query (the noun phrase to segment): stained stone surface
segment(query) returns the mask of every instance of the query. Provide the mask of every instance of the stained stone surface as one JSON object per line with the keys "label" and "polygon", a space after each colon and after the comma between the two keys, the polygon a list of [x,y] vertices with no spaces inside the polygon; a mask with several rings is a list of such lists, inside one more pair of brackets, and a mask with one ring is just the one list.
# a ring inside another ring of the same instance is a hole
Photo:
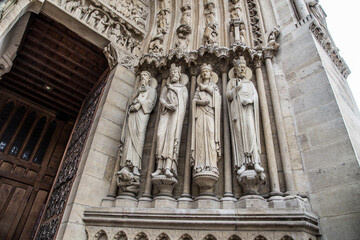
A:
{"label": "stained stone surface", "polygon": [[[29,12],[43,13],[63,24],[81,37],[101,48],[112,46],[105,52],[111,66],[111,72],[96,114],[64,212],[57,234],[57,239],[124,239],[125,234],[129,239],[239,239],[309,239],[357,239],[360,235],[360,186],[360,115],[348,86],[346,78],[350,73],[327,29],[322,9],[312,0],[308,8],[305,0],[294,0],[294,6],[287,0],[233,0],[229,1],[211,0],[190,1],[148,0],[117,1],[69,1],[32,1],[18,0],[0,19],[0,57],[1,75],[10,69],[18,47],[13,44],[21,41],[21,34],[11,31],[13,26],[24,26]],[[265,95],[259,95],[259,99],[266,99],[268,112],[261,111],[259,132],[261,149],[260,160],[268,181],[259,190],[260,198],[243,198],[244,192],[237,180],[232,154],[227,152],[223,139],[231,137],[229,129],[225,129],[224,121],[229,121],[222,110],[220,122],[221,130],[221,157],[217,162],[219,180],[214,186],[214,195],[206,199],[199,198],[199,188],[193,178],[189,160],[191,135],[188,130],[191,126],[191,103],[197,87],[196,78],[200,73],[200,66],[204,63],[210,64],[220,78],[216,84],[223,101],[228,72],[233,66],[232,61],[243,56],[254,75],[250,80],[258,91],[257,78],[261,75],[264,81]],[[142,153],[139,195],[132,199],[116,198],[118,193],[113,179],[119,167],[117,162],[121,135],[126,114],[126,103],[136,88],[136,77],[141,70],[149,71],[158,83],[157,93],[158,97],[169,75],[169,69],[172,63],[177,63],[189,78],[187,89],[189,93],[181,135],[177,171],[177,180],[172,199],[157,197],[159,190],[151,185],[150,173],[154,172],[156,164],[154,136],[160,112],[158,103],[150,114]],[[269,74],[264,65],[265,49],[270,46],[272,68],[275,79],[288,148],[290,170],[295,186],[294,194],[274,197],[271,193],[272,181],[269,172],[278,175],[279,188],[282,193],[287,192],[280,150],[279,137],[269,80]],[[281,34],[270,45],[269,36],[276,26]],[[267,160],[269,147],[273,148],[275,158],[272,163]],[[268,146],[264,134],[272,133],[273,146]],[[179,199],[187,186],[189,190],[186,202]],[[225,191],[228,184],[232,184],[230,196],[226,200]],[[238,17],[246,29],[237,28],[235,23]],[[264,114],[268,114],[270,125],[263,126]]]}

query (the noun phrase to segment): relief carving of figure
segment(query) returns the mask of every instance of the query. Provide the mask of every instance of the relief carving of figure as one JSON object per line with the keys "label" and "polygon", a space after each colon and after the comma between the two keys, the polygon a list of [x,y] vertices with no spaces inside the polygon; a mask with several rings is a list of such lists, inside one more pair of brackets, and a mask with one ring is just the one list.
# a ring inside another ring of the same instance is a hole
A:
{"label": "relief carving of figure", "polygon": [[113,26],[111,31],[109,35],[110,42],[111,41],[117,43],[119,39],[120,33],[121,35],[120,24],[116,23],[118,24],[115,24],[115,26]]}
{"label": "relief carving of figure", "polygon": [[250,80],[252,73],[250,69],[246,66],[246,62],[242,56],[239,60],[234,60],[234,69],[230,70],[229,74],[231,79],[227,86],[227,98],[229,106],[229,113],[234,161],[234,165],[238,175],[240,175],[248,169],[254,169],[257,173],[261,173],[265,170],[261,167],[260,154],[261,150],[260,141],[259,114],[258,94],[253,84]]}
{"label": "relief carving of figure", "polygon": [[152,111],[156,103],[157,94],[156,89],[157,83],[155,79],[151,77],[150,73],[146,71],[142,71],[140,74],[140,85],[139,87],[129,101],[126,117],[121,138],[121,144],[119,158],[120,156],[120,170],[117,174],[118,185],[126,192],[131,192],[135,194],[138,192],[140,172],[141,170],[141,162],[146,130],[150,114]]}
{"label": "relief carving of figure", "polygon": [[105,15],[103,15],[103,16],[98,22],[95,28],[102,33],[104,33],[110,24],[109,25],[108,17]]}
{"label": "relief carving of figure", "polygon": [[183,5],[181,9],[182,13],[181,20],[180,18],[180,22],[181,26],[183,24],[190,25],[191,21],[191,8],[190,4],[186,3],[188,4]]}
{"label": "relief carving of figure", "polygon": [[270,32],[268,39],[268,42],[267,47],[273,48],[276,52],[277,51],[280,45],[280,44],[277,43],[276,40],[280,34],[280,30],[276,27]]}
{"label": "relief carving of figure", "polygon": [[206,19],[206,24],[214,23],[216,22],[215,17],[215,6],[214,2],[209,2],[205,4],[204,14]]}
{"label": "relief carving of figure", "polygon": [[81,0],[80,3],[80,5],[76,8],[74,12],[74,16],[79,19],[83,19],[86,15],[87,14],[89,9],[87,5],[86,7],[85,1]]}
{"label": "relief carving of figure", "polygon": [[198,87],[197,87],[192,104],[193,117],[192,122],[192,131],[191,154],[192,165],[194,166],[194,173],[200,173],[204,171],[209,171],[218,174],[217,162],[221,155],[220,130],[221,108],[221,96],[218,88],[216,84],[218,77],[212,70],[212,66],[204,63],[201,67],[201,73],[197,80]]}
{"label": "relief carving of figure", "polygon": [[246,30],[244,22],[241,22],[240,25],[240,43],[245,43],[245,38]]}
{"label": "relief carving of figure", "polygon": [[217,45],[218,43],[217,39],[218,39],[217,25],[215,24],[207,24],[204,31],[203,42],[204,45]]}
{"label": "relief carving of figure", "polygon": [[90,15],[88,21],[89,25],[93,27],[96,25],[97,25],[98,21],[101,19],[99,10],[94,10]]}
{"label": "relief carving of figure", "polygon": [[231,3],[231,10],[230,15],[231,19],[236,19],[241,18],[241,4],[240,0],[232,0],[230,1]]}
{"label": "relief carving of figure", "polygon": [[167,177],[177,177],[177,171],[178,159],[181,137],[183,122],[186,110],[188,95],[188,91],[185,85],[188,81],[188,77],[184,74],[181,74],[181,67],[178,67],[174,64],[172,64],[170,70],[170,77],[167,84],[163,89],[159,100],[161,105],[160,109],[161,113],[158,125],[157,134],[157,145],[156,149],[157,169],[152,175],[154,177],[160,175],[164,175]]}
{"label": "relief carving of figure", "polygon": [[158,54],[162,54],[164,50],[163,47],[164,36],[160,29],[158,29],[158,33],[151,41],[149,47],[149,52],[152,53]]}

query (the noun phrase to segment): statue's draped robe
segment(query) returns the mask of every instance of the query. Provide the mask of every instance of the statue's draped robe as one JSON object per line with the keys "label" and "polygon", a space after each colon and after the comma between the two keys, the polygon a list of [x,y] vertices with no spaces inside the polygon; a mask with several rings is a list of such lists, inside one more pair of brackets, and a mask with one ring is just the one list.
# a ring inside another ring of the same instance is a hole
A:
{"label": "statue's draped robe", "polygon": [[[192,159],[194,165],[194,169],[196,172],[209,171],[218,172],[217,161],[221,157],[220,144],[220,127],[221,105],[221,97],[217,86],[213,83],[209,83],[209,85],[213,90],[213,95],[212,95],[205,91],[201,91],[198,87],[195,93],[193,104],[192,135],[192,141],[191,145]],[[206,106],[196,105],[195,100],[197,99],[203,101],[208,99],[210,103]]]}
{"label": "statue's draped robe", "polygon": [[[234,163],[236,169],[240,168],[243,164],[248,165],[252,165],[256,163],[260,163],[260,154],[261,150],[260,145],[259,120],[259,111],[258,96],[255,88],[252,82],[246,79],[242,80],[242,87],[237,93],[235,89],[236,83],[236,79],[232,80],[233,85],[231,89],[227,94],[229,102],[229,117],[231,126]],[[241,103],[245,100],[251,103],[245,105]]]}
{"label": "statue's draped robe", "polygon": [[[160,102],[163,101],[169,104],[173,104],[176,106],[176,110],[174,111],[169,110],[162,106],[161,113],[158,125],[157,136],[157,146],[156,153],[157,159],[164,159],[164,160],[168,158],[173,160],[171,169],[176,173],[177,170],[179,147],[183,122],[186,110],[186,105],[188,97],[188,93],[187,88],[183,85],[178,83],[172,85],[174,90],[164,87],[160,97]],[[158,164],[163,164],[163,166],[158,166],[159,169],[165,169],[165,161],[159,161]]]}
{"label": "statue's draped robe", "polygon": [[156,101],[157,94],[155,89],[151,87],[147,86],[145,92],[138,91],[136,92],[130,105],[134,105],[133,103],[137,101],[141,102],[141,106],[139,110],[135,112],[130,112],[129,110],[128,116],[124,125],[126,129],[123,131],[122,141],[125,141],[124,144],[123,152],[120,164],[121,167],[125,166],[129,163],[141,170],[141,161],[142,153],[145,137],[146,129],[151,111],[152,111],[155,105]]}

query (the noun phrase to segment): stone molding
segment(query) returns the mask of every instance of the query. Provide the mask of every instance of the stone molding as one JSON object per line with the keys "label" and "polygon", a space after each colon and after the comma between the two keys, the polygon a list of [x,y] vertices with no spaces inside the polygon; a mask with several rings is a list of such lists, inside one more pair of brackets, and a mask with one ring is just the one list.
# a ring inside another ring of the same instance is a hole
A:
{"label": "stone molding", "polygon": [[166,233],[166,229],[177,230],[184,230],[221,231],[240,231],[257,231],[263,227],[274,232],[279,231],[287,231],[291,228],[291,232],[302,232],[316,236],[319,232],[317,218],[314,214],[307,210],[302,208],[262,208],[260,212],[253,209],[240,208],[236,209],[185,209],[155,208],[120,208],[90,208],[85,210],[83,219],[87,227],[97,227],[101,229],[101,226],[116,228],[121,225],[124,228],[138,228],[143,230],[144,225],[150,229],[161,229]]}
{"label": "stone molding", "polygon": [[334,44],[328,32],[328,30],[323,28],[315,18],[314,20],[310,25],[309,27],[314,36],[319,43],[330,58],[334,63],[338,69],[345,79],[347,78],[350,73],[351,73],[349,68],[344,59],[340,56],[339,51],[339,50]]}

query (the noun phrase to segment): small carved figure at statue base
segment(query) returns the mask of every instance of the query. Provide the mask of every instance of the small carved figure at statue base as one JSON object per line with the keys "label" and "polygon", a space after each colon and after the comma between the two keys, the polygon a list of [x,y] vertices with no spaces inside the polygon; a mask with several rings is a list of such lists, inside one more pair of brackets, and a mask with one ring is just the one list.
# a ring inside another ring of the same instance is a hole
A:
{"label": "small carved figure at statue base", "polygon": [[133,197],[135,197],[139,192],[140,180],[139,182],[140,176],[139,170],[135,167],[124,166],[121,170],[116,173],[117,179],[117,183],[120,188],[122,191],[121,195],[127,195]]}
{"label": "small carved figure at statue base", "polygon": [[238,181],[242,188],[244,193],[243,195],[259,195],[259,188],[264,185],[266,184],[266,177],[265,173],[262,172],[260,173],[253,169],[248,169],[250,170],[246,170],[239,175],[238,176]]}

